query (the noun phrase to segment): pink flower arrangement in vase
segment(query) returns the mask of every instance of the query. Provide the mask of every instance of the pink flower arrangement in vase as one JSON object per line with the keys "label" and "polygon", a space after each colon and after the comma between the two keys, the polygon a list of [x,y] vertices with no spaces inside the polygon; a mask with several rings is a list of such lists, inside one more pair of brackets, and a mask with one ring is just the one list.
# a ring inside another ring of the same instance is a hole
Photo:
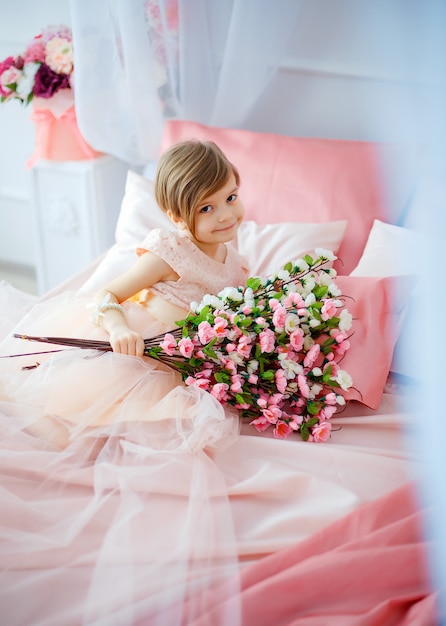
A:
{"label": "pink flower arrangement in vase", "polygon": [[60,89],[71,89],[71,80],[74,66],[71,28],[61,25],[59,26],[48,26],[28,44],[23,54],[16,56],[10,56],[0,63],[0,99],[3,103],[17,98],[26,106],[36,97],[47,99],[52,98]]}
{"label": "pink flower arrangement in vase", "polygon": [[78,127],[74,103],[73,81],[74,61],[71,29],[64,25],[46,27],[28,44],[22,55],[8,57],[0,63],[0,102],[4,103],[13,100],[18,100],[25,106],[32,104],[31,120],[36,124],[35,151],[27,163],[27,167],[33,167],[39,159],[55,161],[73,161],[98,158],[101,154],[90,147],[81,134]]}

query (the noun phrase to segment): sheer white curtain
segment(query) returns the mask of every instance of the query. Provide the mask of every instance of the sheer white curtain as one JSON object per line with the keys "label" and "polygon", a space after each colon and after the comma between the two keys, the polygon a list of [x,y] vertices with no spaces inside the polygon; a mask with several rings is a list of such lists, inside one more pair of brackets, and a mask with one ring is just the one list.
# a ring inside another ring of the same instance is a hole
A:
{"label": "sheer white curtain", "polygon": [[95,149],[115,156],[131,164],[142,165],[156,157],[164,119],[172,117],[220,126],[243,128],[261,96],[274,76],[292,35],[299,9],[299,0],[223,0],[89,0],[71,0],[71,6],[75,56],[75,98],[79,126],[86,139]]}

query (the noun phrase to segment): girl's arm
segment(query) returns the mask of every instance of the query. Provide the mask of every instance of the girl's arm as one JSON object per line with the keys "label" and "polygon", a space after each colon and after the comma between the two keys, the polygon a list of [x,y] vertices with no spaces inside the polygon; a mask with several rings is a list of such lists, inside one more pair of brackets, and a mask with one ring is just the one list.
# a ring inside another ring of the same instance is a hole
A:
{"label": "girl's arm", "polygon": [[100,314],[100,323],[110,336],[109,341],[114,351],[130,355],[143,356],[144,342],[140,334],[129,328],[122,310],[105,305],[102,303],[119,304],[143,290],[150,287],[160,281],[171,280],[175,281],[180,278],[165,261],[151,252],[147,252],[140,256],[132,268],[111,282],[104,288],[98,291],[95,298]]}

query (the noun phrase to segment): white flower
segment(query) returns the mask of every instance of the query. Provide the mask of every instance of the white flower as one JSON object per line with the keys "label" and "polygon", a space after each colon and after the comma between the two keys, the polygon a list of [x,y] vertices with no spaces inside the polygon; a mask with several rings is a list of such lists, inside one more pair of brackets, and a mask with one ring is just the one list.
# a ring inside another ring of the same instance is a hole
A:
{"label": "white flower", "polygon": [[333,278],[329,273],[323,272],[319,275],[318,284],[329,287],[332,284]]}
{"label": "white flower", "polygon": [[228,357],[231,361],[232,360],[235,365],[239,365],[239,366],[244,364],[244,359],[238,352],[234,351],[228,355]]}
{"label": "white flower", "polygon": [[246,287],[244,295],[245,299],[245,301],[249,300],[250,301],[254,300],[254,293],[251,287]]}
{"label": "white flower", "polygon": [[301,259],[303,258],[298,258],[293,261],[293,266],[294,264],[297,268],[300,273],[309,269],[309,267],[305,260]]}
{"label": "white flower", "polygon": [[308,334],[304,336],[303,348],[307,351],[313,346],[315,342],[311,336],[311,335]]}
{"label": "white flower", "polygon": [[346,402],[344,397],[341,395],[337,395],[336,397],[336,401],[339,406],[344,406]]}
{"label": "white flower", "polygon": [[239,302],[243,300],[243,295],[237,288],[233,287],[227,287],[220,291],[218,295],[221,299],[225,300],[229,299],[234,301]]}
{"label": "white flower", "polygon": [[297,290],[297,286],[295,282],[291,282],[285,285],[284,286],[284,291],[288,293],[295,293]]}
{"label": "white flower", "polygon": [[323,372],[322,371],[319,367],[314,367],[312,371],[312,374],[317,377],[322,376]]}
{"label": "white flower", "polygon": [[311,328],[315,328],[321,324],[321,322],[315,318],[311,318],[309,321],[309,324]]}
{"label": "white flower", "polygon": [[315,248],[315,252],[317,256],[318,257],[322,257],[328,261],[334,261],[338,258],[337,257],[331,250],[329,250],[322,248]]}
{"label": "white flower", "polygon": [[298,315],[294,313],[290,313],[286,315],[285,324],[285,328],[286,332],[290,334],[292,332],[297,328],[299,327],[300,323],[300,319]]}
{"label": "white flower", "polygon": [[310,390],[310,398],[313,399],[323,390],[323,386],[318,383],[315,383],[311,385]]}
{"label": "white flower", "polygon": [[250,375],[251,374],[257,371],[259,366],[259,362],[257,360],[253,359],[254,360],[250,360],[247,365],[247,371]]}
{"label": "white flower", "polygon": [[17,82],[17,86],[16,90],[18,94],[23,100],[27,100],[32,91],[34,85],[35,75],[41,64],[32,62],[24,65],[20,78]]}
{"label": "white flower", "polygon": [[299,374],[303,373],[303,368],[300,364],[295,361],[284,358],[280,358],[281,357],[286,357],[286,355],[279,354],[279,359],[281,367],[285,373],[287,379],[293,379]]}
{"label": "white flower", "polygon": [[342,332],[348,331],[351,328],[352,324],[352,316],[350,313],[347,309],[343,309],[340,315],[339,328]]}
{"label": "white flower", "polygon": [[339,370],[335,378],[336,381],[343,390],[347,390],[352,386],[352,382],[353,382],[351,377],[347,372],[343,370]]}
{"label": "white flower", "polygon": [[343,294],[342,293],[339,287],[333,282],[332,283],[328,285],[328,293],[333,296],[336,297],[337,297]]}
{"label": "white flower", "polygon": [[285,280],[286,281],[290,279],[290,275],[289,271],[282,269],[277,273],[277,277],[281,280]]}
{"label": "white flower", "polygon": [[212,306],[217,308],[221,306],[221,301],[219,297],[213,295],[207,294],[205,294],[202,299],[201,304],[201,308],[208,305]]}
{"label": "white flower", "polygon": [[316,298],[314,294],[311,291],[305,299],[305,306],[308,307],[312,305],[316,302]]}

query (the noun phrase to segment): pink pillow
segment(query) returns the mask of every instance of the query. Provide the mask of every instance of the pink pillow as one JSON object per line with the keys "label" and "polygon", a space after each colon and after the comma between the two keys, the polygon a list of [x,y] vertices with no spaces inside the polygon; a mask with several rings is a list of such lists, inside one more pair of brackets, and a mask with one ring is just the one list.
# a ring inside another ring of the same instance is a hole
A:
{"label": "pink pillow", "polygon": [[375,218],[386,219],[386,210],[378,167],[378,157],[392,155],[395,147],[365,142],[290,137],[274,134],[253,132],[245,130],[210,127],[197,123],[173,120],[166,122],[161,145],[161,153],[173,144],[188,139],[211,140],[217,143],[238,169],[241,176],[241,197],[245,206],[247,220],[253,220],[260,224],[284,222],[327,222],[348,219],[348,228],[338,255],[342,262],[335,266],[341,274],[348,274],[357,265]]}
{"label": "pink pillow", "polygon": [[346,305],[353,317],[353,324],[349,333],[351,346],[341,363],[341,367],[351,375],[353,380],[353,388],[342,394],[346,399],[357,400],[373,409],[377,409],[380,403],[391,365],[395,345],[398,339],[400,325],[400,317],[403,313],[411,292],[412,276],[381,277],[361,276],[338,276],[336,282],[346,299]]}

